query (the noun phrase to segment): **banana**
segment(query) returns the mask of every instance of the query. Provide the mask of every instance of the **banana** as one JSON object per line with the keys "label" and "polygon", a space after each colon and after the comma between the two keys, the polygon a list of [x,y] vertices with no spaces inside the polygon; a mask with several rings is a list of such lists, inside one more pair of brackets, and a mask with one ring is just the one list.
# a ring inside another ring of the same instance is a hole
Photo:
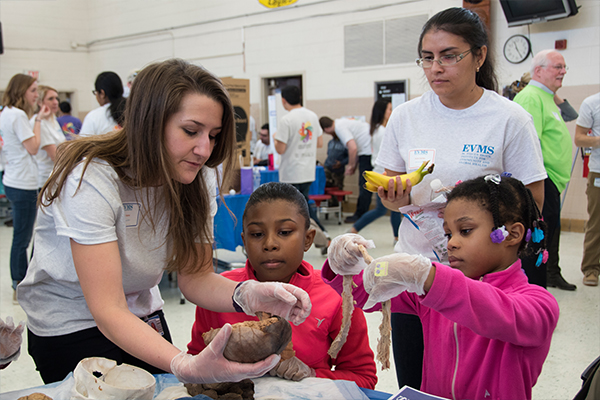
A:
{"label": "banana", "polygon": [[364,187],[367,190],[371,192],[377,192],[378,187],[382,186],[387,189],[389,180],[394,178],[394,190],[396,190],[396,178],[401,178],[403,189],[404,191],[406,188],[406,182],[409,178],[413,186],[414,186],[421,182],[424,176],[433,172],[434,164],[431,164],[430,168],[424,169],[430,161],[424,161],[422,165],[416,170],[410,173],[401,175],[394,177],[387,176],[373,171],[364,171],[363,176],[366,180]]}

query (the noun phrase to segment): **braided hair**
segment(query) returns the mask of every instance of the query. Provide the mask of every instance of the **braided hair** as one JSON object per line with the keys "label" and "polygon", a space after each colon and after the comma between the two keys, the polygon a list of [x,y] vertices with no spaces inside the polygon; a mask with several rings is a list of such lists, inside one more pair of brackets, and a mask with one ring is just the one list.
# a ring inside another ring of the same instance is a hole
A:
{"label": "braided hair", "polygon": [[504,175],[489,175],[466,181],[457,185],[447,196],[448,203],[454,200],[461,199],[478,202],[481,206],[492,214],[494,227],[491,233],[493,241],[496,230],[499,235],[506,224],[519,222],[523,224],[527,233],[523,238],[518,250],[520,252],[537,254],[541,257],[546,247],[546,224],[541,218],[541,214],[529,189],[525,187],[521,181]]}

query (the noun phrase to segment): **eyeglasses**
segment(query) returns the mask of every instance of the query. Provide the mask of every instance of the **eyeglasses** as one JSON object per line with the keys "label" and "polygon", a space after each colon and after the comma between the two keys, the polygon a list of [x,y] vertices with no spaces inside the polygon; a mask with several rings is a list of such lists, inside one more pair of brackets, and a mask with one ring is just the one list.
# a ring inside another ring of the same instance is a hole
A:
{"label": "eyeglasses", "polygon": [[96,90],[92,90],[92,94],[95,95],[99,92]]}
{"label": "eyeglasses", "polygon": [[458,55],[452,54],[443,55],[439,59],[435,59],[431,57],[427,57],[416,59],[416,62],[419,67],[426,69],[432,67],[434,62],[436,62],[441,66],[448,66],[455,65],[470,53],[473,49],[470,49]]}
{"label": "eyeglasses", "polygon": [[552,66],[549,66],[552,68],[558,71],[561,71],[563,69],[566,71],[568,71],[568,66],[564,65],[556,65]]}

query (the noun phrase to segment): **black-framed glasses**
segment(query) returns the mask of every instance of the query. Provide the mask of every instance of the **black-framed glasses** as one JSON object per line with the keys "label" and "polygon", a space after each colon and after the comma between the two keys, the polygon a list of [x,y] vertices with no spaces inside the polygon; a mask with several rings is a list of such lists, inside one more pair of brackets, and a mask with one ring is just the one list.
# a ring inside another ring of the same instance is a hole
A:
{"label": "black-framed glasses", "polygon": [[434,59],[433,57],[425,57],[417,59],[416,60],[417,65],[422,68],[426,69],[432,67],[434,62],[436,62],[441,66],[448,66],[455,65],[469,54],[473,50],[470,49],[458,55],[454,54],[447,54],[442,56],[438,59]]}

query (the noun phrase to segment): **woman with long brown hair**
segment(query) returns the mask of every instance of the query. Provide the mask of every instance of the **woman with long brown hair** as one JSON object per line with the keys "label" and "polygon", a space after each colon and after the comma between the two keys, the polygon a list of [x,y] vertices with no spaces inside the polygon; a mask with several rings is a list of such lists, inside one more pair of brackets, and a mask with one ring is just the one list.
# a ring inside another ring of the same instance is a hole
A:
{"label": "woman with long brown hair", "polygon": [[[33,114],[38,98],[38,85],[35,78],[24,74],[16,74],[10,80],[3,97],[4,108],[0,116],[0,129],[4,143],[2,150],[6,162],[3,180],[6,195],[12,205],[13,221],[13,238],[11,248],[10,265],[13,290],[24,277],[28,268],[28,260],[27,249],[30,243],[36,218],[36,201],[38,190],[38,169],[34,158],[38,151],[40,146],[41,121],[50,115],[49,107],[43,106],[33,122],[33,129],[30,125],[29,119]],[[12,301],[16,303],[16,292],[14,292]]]}
{"label": "woman with long brown hair", "polygon": [[290,285],[272,282],[240,285],[215,273],[212,264],[213,218],[216,212],[216,167],[224,162],[224,179],[231,171],[235,142],[233,110],[229,96],[220,80],[204,69],[181,60],[170,60],[144,67],[134,82],[126,107],[122,129],[108,134],[77,139],[60,145],[55,169],[40,193],[41,210],[35,237],[36,249],[29,273],[18,289],[18,298],[28,317],[29,352],[46,383],[61,380],[85,357],[99,356],[139,366],[153,373],[172,372],[182,381],[200,383],[240,380],[263,375],[279,361],[276,355],[254,364],[240,364],[226,360],[222,353],[232,329],[227,325],[206,350],[193,357],[171,345],[158,285],[165,270],[178,272],[179,287],[188,300],[202,307],[223,312],[243,311],[252,314],[259,310],[279,315],[297,324],[303,321],[310,311],[310,301],[305,291]]}

